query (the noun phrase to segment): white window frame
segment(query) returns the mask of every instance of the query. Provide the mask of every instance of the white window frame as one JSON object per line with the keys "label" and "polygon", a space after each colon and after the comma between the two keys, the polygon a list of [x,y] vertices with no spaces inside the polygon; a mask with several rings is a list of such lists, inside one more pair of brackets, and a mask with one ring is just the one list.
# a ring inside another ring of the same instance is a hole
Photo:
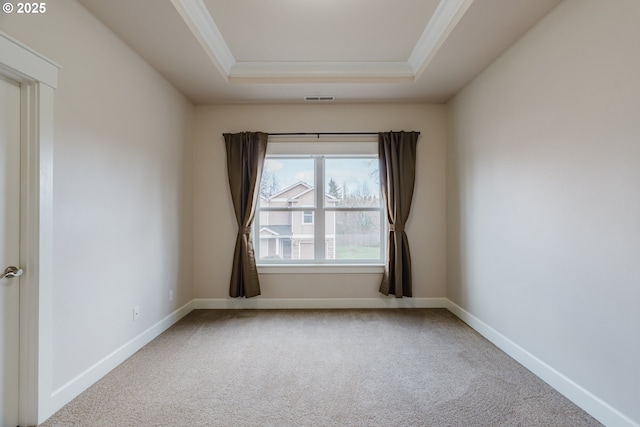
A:
{"label": "white window frame", "polygon": [[[307,225],[313,225],[314,223],[314,213],[313,211],[305,210],[302,215],[302,224]],[[306,221],[307,215],[308,212],[310,215],[310,221],[308,222]]]}
{"label": "white window frame", "polygon": [[[315,200],[314,207],[305,207],[271,208],[258,206],[254,223],[254,247],[256,251],[256,260],[260,273],[299,273],[303,272],[318,273],[322,272],[339,273],[382,273],[387,255],[387,226],[386,217],[382,200],[379,207],[324,207],[324,201],[326,193],[324,175],[324,158],[378,158],[376,142],[332,142],[294,143],[290,142],[269,142],[267,152],[267,158],[314,158],[315,180]],[[270,211],[301,211],[303,216],[305,211],[313,212],[314,240],[314,260],[260,260],[260,236],[258,231],[260,227],[260,213]],[[357,259],[347,260],[326,259],[327,247],[325,241],[325,212],[348,211],[352,212],[369,211],[380,212],[380,259]]]}

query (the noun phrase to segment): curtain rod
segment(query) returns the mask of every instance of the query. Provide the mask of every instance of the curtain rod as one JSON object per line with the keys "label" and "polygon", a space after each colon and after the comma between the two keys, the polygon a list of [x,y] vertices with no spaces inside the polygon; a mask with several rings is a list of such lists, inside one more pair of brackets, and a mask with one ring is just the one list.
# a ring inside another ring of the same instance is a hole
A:
{"label": "curtain rod", "polygon": [[[377,135],[381,132],[289,132],[285,133],[268,133],[269,136],[295,136],[312,135],[316,135],[318,139],[322,135]],[[418,135],[420,134],[418,131]]]}

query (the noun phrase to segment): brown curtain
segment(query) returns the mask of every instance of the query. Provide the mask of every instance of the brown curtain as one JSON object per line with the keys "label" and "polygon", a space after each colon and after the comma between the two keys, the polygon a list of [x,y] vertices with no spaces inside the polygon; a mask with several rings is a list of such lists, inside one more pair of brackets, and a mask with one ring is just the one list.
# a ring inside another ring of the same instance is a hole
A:
{"label": "brown curtain", "polygon": [[392,294],[399,298],[412,296],[412,281],[411,262],[408,238],[404,230],[405,223],[408,218],[412,201],[415,179],[416,149],[419,132],[384,132],[379,134],[379,163],[381,186],[383,199],[386,209],[389,228],[388,237],[388,257],[379,291],[385,295]]}
{"label": "brown curtain", "polygon": [[238,228],[234,254],[229,294],[232,297],[251,297],[260,295],[260,287],[251,235],[251,231],[259,195],[259,189],[266,152],[268,134],[259,132],[244,132],[236,134],[224,134],[227,156],[227,165],[229,182]]}

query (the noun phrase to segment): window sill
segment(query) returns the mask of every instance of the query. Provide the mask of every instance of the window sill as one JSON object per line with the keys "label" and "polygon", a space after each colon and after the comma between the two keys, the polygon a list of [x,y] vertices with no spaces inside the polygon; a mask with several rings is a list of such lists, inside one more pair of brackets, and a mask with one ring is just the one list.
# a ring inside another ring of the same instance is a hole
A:
{"label": "window sill", "polygon": [[346,265],[314,265],[306,264],[290,265],[258,265],[258,274],[381,274],[384,270],[384,265],[372,264],[362,264],[356,265],[352,264]]}

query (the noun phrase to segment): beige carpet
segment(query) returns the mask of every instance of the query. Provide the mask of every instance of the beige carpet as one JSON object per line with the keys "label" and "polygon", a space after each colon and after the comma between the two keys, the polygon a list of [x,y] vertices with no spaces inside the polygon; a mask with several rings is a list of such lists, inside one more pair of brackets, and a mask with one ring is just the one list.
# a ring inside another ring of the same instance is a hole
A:
{"label": "beige carpet", "polygon": [[195,310],[54,415],[42,426],[455,426],[596,426],[600,424],[447,311],[442,309],[392,309],[388,310]]}

